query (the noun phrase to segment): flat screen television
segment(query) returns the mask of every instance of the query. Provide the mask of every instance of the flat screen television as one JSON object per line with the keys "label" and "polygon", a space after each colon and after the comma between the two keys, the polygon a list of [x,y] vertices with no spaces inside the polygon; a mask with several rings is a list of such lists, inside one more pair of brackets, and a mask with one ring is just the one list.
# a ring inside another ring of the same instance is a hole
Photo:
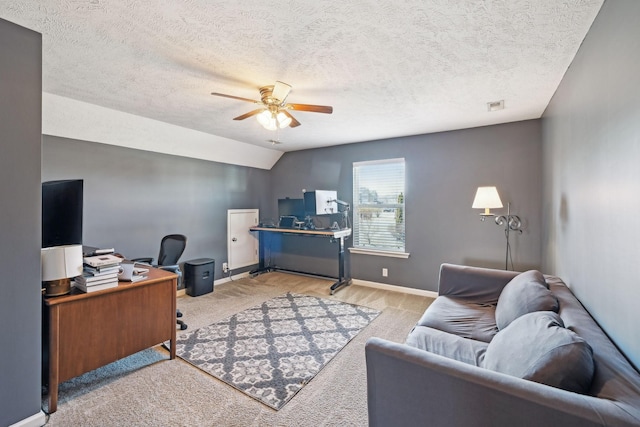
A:
{"label": "flat screen television", "polygon": [[50,181],[42,183],[42,248],[66,245],[82,244],[83,218],[83,180],[77,179],[75,180],[64,180]]}
{"label": "flat screen television", "polygon": [[305,213],[310,216],[319,215],[329,215],[338,213],[337,195],[337,191],[333,190],[317,190],[313,191],[308,191],[304,193],[304,205]]}

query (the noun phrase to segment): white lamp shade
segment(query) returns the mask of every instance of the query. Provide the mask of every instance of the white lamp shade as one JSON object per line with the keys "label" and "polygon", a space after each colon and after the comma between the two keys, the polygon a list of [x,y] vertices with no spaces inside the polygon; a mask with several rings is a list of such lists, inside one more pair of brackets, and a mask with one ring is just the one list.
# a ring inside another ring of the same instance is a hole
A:
{"label": "white lamp shade", "polygon": [[283,128],[287,127],[291,124],[292,120],[291,118],[284,113],[280,111],[277,115],[278,126],[279,128]]}
{"label": "white lamp shade", "polygon": [[271,114],[269,110],[264,110],[256,116],[257,120],[261,125],[265,127],[268,126],[271,119]]}
{"label": "white lamp shade", "polygon": [[268,110],[264,110],[264,111],[258,114],[257,117],[258,122],[267,130],[277,130],[277,124],[275,116],[272,112]]}
{"label": "white lamp shade", "polygon": [[487,186],[485,187],[478,187],[473,203],[472,208],[477,209],[485,209],[485,215],[491,215],[489,210],[493,208],[502,208],[503,206],[496,187],[494,186]]}
{"label": "white lamp shade", "polygon": [[51,281],[74,277],[81,275],[83,271],[83,262],[82,245],[67,245],[63,246],[51,247],[41,249],[42,281]]}

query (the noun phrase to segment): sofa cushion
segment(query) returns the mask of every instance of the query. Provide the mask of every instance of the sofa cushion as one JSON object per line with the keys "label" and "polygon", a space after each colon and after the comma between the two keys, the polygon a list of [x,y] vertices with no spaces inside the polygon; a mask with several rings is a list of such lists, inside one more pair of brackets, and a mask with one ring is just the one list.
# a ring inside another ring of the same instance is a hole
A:
{"label": "sofa cushion", "polygon": [[488,304],[482,304],[459,298],[444,296],[439,296],[429,307],[416,325],[425,326],[453,334],[463,338],[473,339],[485,342],[489,342],[498,331],[495,318],[495,306]]}
{"label": "sofa cushion", "polygon": [[520,274],[514,278],[505,286],[500,295],[498,300],[495,314],[497,327],[500,331],[505,328],[513,321],[524,314],[536,311],[549,311],[558,312],[558,303],[557,299],[548,288],[543,275],[538,271],[534,270],[530,270]]}
{"label": "sofa cushion", "polygon": [[462,362],[476,366],[481,366],[488,343],[465,338],[435,329],[424,326],[415,326],[408,336],[405,343],[410,346],[417,348]]}
{"label": "sofa cushion", "polygon": [[516,319],[506,328],[500,331],[488,345],[482,364],[484,368],[578,393],[586,393],[590,386],[594,372],[592,349],[587,342],[572,331],[565,328],[562,320],[558,314],[550,311],[542,311],[526,314]]}

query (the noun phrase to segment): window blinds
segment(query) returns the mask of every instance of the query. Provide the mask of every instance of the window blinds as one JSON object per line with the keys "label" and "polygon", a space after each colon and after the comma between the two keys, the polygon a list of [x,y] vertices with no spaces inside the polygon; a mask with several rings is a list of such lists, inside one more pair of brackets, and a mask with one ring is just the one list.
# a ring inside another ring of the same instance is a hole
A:
{"label": "window blinds", "polygon": [[359,162],[353,163],[353,172],[354,228],[353,233],[354,247],[377,250],[404,252],[405,244],[405,162],[404,158],[375,161]]}

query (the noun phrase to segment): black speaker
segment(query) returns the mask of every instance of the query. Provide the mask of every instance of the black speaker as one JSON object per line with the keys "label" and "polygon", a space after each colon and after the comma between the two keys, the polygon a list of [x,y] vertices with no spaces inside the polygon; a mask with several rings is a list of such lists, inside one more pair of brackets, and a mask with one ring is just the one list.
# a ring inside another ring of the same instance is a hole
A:
{"label": "black speaker", "polygon": [[208,293],[213,292],[214,270],[215,259],[201,258],[184,262],[184,281],[187,295],[192,296],[199,296]]}

